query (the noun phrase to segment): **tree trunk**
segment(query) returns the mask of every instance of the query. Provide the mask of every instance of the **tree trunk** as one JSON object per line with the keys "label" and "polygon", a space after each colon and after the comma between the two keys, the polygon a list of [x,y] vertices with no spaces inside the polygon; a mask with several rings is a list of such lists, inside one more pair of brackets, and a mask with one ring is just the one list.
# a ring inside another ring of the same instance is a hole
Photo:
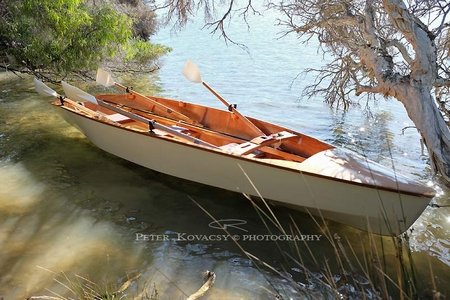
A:
{"label": "tree trunk", "polygon": [[409,117],[414,123],[419,132],[423,138],[428,151],[433,169],[442,175],[449,185],[450,181],[450,131],[441,114],[430,92],[431,88],[423,87],[405,86],[401,89],[397,89],[397,93],[396,98],[403,103]]}

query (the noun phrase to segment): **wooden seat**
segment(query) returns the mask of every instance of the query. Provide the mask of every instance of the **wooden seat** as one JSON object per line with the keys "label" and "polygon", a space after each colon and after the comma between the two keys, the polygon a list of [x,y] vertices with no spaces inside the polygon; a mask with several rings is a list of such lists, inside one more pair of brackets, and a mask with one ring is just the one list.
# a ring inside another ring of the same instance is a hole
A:
{"label": "wooden seat", "polygon": [[252,143],[265,146],[265,145],[269,145],[275,142],[281,141],[295,137],[297,137],[298,136],[287,131],[282,131],[277,133],[266,136],[260,136],[255,138],[251,140]]}
{"label": "wooden seat", "polygon": [[235,147],[240,145],[236,143],[230,143],[219,147],[223,152],[227,153],[232,154],[234,149],[237,148]]}
{"label": "wooden seat", "polygon": [[292,138],[298,136],[286,131],[281,132],[277,133],[267,136],[260,136],[255,138],[248,142],[242,143],[234,147],[231,153],[238,155],[245,155],[255,151],[263,147]]}
{"label": "wooden seat", "polygon": [[231,149],[230,150],[231,153],[237,155],[245,155],[249,153],[253,152],[258,149],[262,147],[263,147],[263,145],[255,144],[251,142],[244,142],[246,143],[242,143],[235,146]]}

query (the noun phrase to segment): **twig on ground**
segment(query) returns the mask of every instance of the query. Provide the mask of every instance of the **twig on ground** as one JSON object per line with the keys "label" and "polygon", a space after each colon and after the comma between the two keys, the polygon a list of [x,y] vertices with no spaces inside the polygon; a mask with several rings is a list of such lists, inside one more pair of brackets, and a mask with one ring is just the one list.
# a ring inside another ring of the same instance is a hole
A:
{"label": "twig on ground", "polygon": [[187,300],[194,300],[198,299],[204,295],[213,285],[215,281],[216,276],[215,273],[208,270],[205,273],[205,279],[206,279],[205,283],[201,286],[199,290],[198,290],[187,298]]}

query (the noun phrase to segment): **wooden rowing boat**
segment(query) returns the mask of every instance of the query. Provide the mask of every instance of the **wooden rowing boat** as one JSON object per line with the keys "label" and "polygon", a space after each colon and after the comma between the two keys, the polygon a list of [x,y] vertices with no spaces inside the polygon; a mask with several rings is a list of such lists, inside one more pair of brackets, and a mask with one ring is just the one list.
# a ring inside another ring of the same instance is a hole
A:
{"label": "wooden rowing boat", "polygon": [[[78,128],[93,144],[110,153],[150,169],[181,178],[241,193],[245,193],[302,209],[306,209],[312,214],[381,234],[399,234],[408,229],[421,214],[435,194],[434,190],[353,153],[347,152],[310,136],[265,121],[243,116],[239,118],[232,108],[227,111],[182,101],[141,95],[129,89],[123,94],[102,94],[89,101],[73,101],[87,98],[66,89],[66,94],[73,94],[67,99],[60,98],[52,102],[66,121]],[[262,133],[255,137],[255,127]],[[250,121],[254,126],[247,126]],[[182,115],[183,119],[176,117]]]}

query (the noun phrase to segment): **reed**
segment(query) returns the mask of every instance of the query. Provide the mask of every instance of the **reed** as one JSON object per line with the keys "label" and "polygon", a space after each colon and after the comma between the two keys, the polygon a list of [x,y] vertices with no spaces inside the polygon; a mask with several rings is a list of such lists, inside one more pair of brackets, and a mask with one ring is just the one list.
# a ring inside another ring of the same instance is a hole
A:
{"label": "reed", "polygon": [[[333,232],[323,217],[315,217],[309,214],[317,226],[318,230],[325,238],[334,255],[324,259],[320,253],[316,253],[312,250],[307,241],[289,241],[289,247],[274,245],[274,251],[281,251],[282,256],[288,258],[290,262],[289,268],[294,267],[301,270],[302,276],[288,282],[295,282],[292,287],[314,299],[317,297],[347,299],[418,299],[424,297],[417,288],[418,279],[415,264],[409,243],[409,233],[407,232],[399,236],[391,235],[389,239],[370,232],[361,232],[361,244],[358,252],[347,237],[342,237]],[[271,217],[275,214],[262,198],[262,204],[258,205],[250,196],[246,195],[257,211],[264,224],[276,223],[275,228],[282,227],[276,219]],[[441,299],[441,295],[438,291],[432,269],[430,264],[430,287],[431,293],[425,296],[434,299]],[[275,272],[275,275],[279,273],[278,267],[272,266],[252,255],[252,262]],[[289,227],[290,235],[303,235],[300,229],[291,215]],[[305,291],[305,286],[313,286],[317,287],[315,291]],[[394,255],[390,255],[386,249],[394,249]],[[312,265],[306,265],[304,261],[313,261]],[[278,232],[283,235],[287,231],[283,229]],[[268,231],[273,233],[273,229],[267,227]],[[320,271],[312,271],[311,268],[320,269]],[[301,280],[300,284],[297,280]]]}
{"label": "reed", "polygon": [[[318,230],[325,238],[334,255],[325,259],[311,249],[306,241],[288,241],[288,246],[280,246],[278,242],[274,242],[274,251],[278,251],[288,263],[290,268],[294,267],[300,270],[302,274],[293,280],[293,274],[286,275],[286,267],[274,266],[250,253],[245,248],[239,241],[233,239],[239,248],[255,265],[259,269],[266,269],[288,282],[292,287],[307,298],[372,299],[416,299],[424,297],[419,292],[417,286],[417,275],[414,261],[409,244],[409,233],[407,232],[399,236],[392,233],[389,238],[383,237],[371,232],[369,222],[368,224],[369,232],[360,231],[361,239],[360,251],[356,251],[355,246],[348,238],[343,238],[333,232],[319,211],[319,217],[315,217],[308,211],[309,216],[314,222]],[[254,208],[269,234],[274,234],[274,230],[281,234],[303,235],[300,228],[291,215],[289,224],[283,225],[269,204],[261,195],[243,169],[242,171],[253,186],[259,196],[255,201],[251,196],[244,194]],[[434,278],[431,278],[432,285],[430,294],[425,297],[433,299],[441,299]],[[188,197],[214,220],[216,220],[214,216],[193,199]],[[281,300],[283,297],[282,292],[279,291],[270,283]],[[389,255],[387,249],[393,249],[394,255]],[[312,261],[314,265],[307,265],[304,261]],[[433,271],[430,264],[430,273],[433,277]],[[228,231],[224,229],[225,233],[232,237]],[[321,271],[311,271],[312,267]],[[314,286],[314,291],[307,287]],[[288,231],[285,227],[289,227]]]}
{"label": "reed", "polygon": [[141,275],[127,276],[127,279],[121,284],[113,284],[109,282],[102,284],[97,283],[83,276],[77,274],[69,275],[63,272],[57,273],[42,267],[38,267],[53,274],[54,275],[53,280],[64,292],[59,292],[49,289],[45,290],[52,295],[32,296],[26,299],[29,300],[67,300],[71,299],[84,300],[116,300],[120,299],[153,300],[159,299],[159,293],[155,286],[148,282],[144,286],[139,294],[131,295],[127,293],[130,288],[135,284],[136,284]]}

